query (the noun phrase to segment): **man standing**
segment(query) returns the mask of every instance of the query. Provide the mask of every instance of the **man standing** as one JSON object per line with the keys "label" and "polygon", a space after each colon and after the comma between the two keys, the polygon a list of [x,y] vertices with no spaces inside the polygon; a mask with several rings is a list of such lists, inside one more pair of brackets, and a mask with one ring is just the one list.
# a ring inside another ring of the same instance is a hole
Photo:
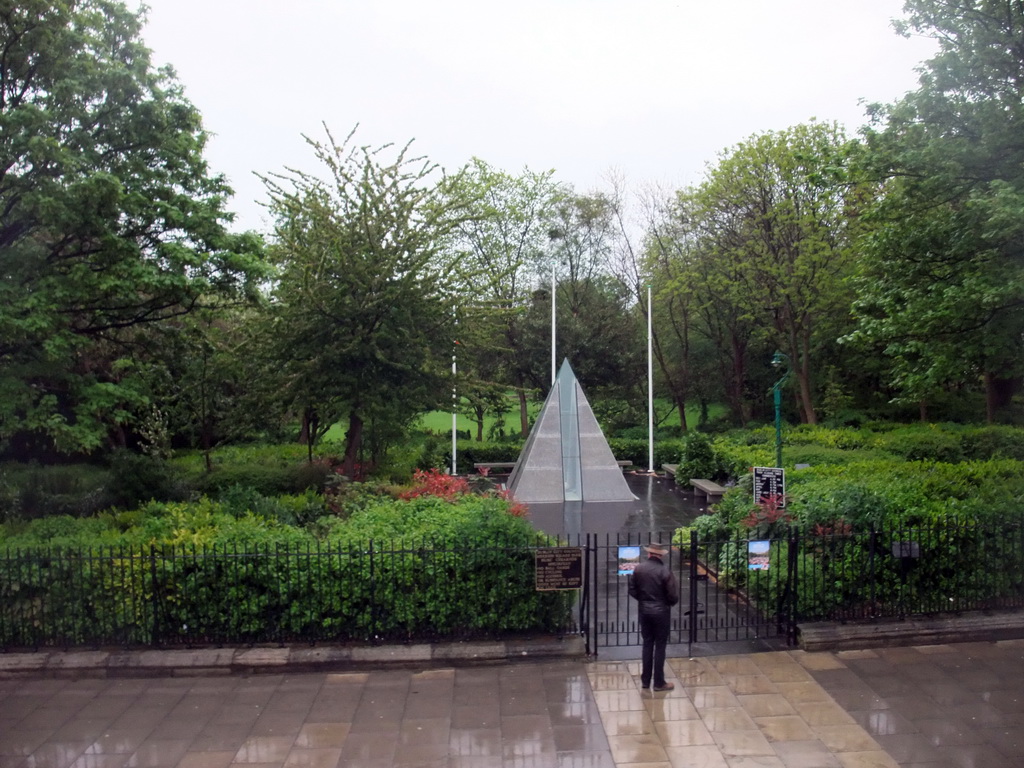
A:
{"label": "man standing", "polygon": [[667,545],[651,544],[643,548],[648,554],[648,559],[637,566],[630,577],[628,588],[629,595],[639,602],[639,622],[643,644],[641,682],[644,689],[648,688],[653,681],[653,691],[667,691],[674,689],[674,684],[665,680],[664,667],[667,641],[670,633],[671,607],[678,603],[679,591],[677,579],[668,566],[663,563],[663,559],[669,552]]}

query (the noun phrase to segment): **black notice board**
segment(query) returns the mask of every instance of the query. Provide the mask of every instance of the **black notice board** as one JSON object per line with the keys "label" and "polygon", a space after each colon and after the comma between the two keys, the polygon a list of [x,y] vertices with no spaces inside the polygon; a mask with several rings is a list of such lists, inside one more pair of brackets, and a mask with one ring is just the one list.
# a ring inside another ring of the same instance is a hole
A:
{"label": "black notice board", "polygon": [[771,467],[753,467],[754,502],[758,503],[768,498],[777,496],[785,497],[785,476],[784,469]]}
{"label": "black notice board", "polygon": [[536,575],[536,590],[542,591],[578,589],[582,587],[583,579],[583,553],[581,547],[548,547],[536,549],[535,553]]}

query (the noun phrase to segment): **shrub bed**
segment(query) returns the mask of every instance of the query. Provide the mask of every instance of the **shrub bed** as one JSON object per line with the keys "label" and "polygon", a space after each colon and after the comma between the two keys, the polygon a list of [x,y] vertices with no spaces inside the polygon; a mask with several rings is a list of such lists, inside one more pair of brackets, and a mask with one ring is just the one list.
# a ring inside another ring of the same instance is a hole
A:
{"label": "shrub bed", "polygon": [[[425,495],[404,501],[378,496],[362,500],[347,518],[325,515],[303,528],[281,523],[275,516],[239,511],[207,498],[195,503],[151,503],[141,510],[82,519],[55,517],[5,529],[0,542],[0,641],[5,647],[37,644],[251,642],[274,640],[357,640],[487,636],[562,629],[569,620],[573,593],[539,592],[534,589],[533,547],[547,544],[523,519],[508,513],[509,503],[497,497],[462,495],[451,502]],[[296,508],[310,503],[311,496],[296,496],[289,502]]]}
{"label": "shrub bed", "polygon": [[[785,430],[784,457],[787,470],[785,506],[754,503],[750,467],[774,465],[774,429],[767,427],[715,436],[707,445],[695,444],[690,455],[726,469],[735,483],[711,513],[675,533],[679,546],[688,547],[692,530],[702,543],[701,557],[727,586],[742,590],[771,614],[783,599],[794,599],[800,619],[846,619],[995,607],[1024,601],[1024,460],[1024,430],[1011,427],[891,426],[885,431],[799,426]],[[748,571],[747,541],[770,539],[771,570]],[[914,542],[914,558],[896,557],[901,543]],[[795,592],[786,594],[795,575]],[[811,465],[794,472],[794,464]]]}

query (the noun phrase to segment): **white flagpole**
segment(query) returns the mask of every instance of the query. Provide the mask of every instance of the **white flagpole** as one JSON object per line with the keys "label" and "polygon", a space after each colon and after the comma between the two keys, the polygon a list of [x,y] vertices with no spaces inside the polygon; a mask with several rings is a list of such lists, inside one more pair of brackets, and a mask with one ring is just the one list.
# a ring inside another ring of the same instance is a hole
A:
{"label": "white flagpole", "polygon": [[648,347],[647,351],[648,363],[648,416],[649,438],[649,473],[653,475],[655,471],[654,462],[654,421],[653,398],[653,367],[652,344],[652,318],[651,285],[647,284],[647,290],[648,310],[647,315]]}
{"label": "white flagpole", "polygon": [[551,383],[553,388],[556,377],[556,300],[555,296],[556,288],[555,262],[554,259],[552,263],[551,280],[551,302],[552,306],[551,325]]}
{"label": "white flagpole", "polygon": [[451,475],[454,477],[457,473],[457,380],[456,376],[457,372],[456,362],[457,340],[457,316],[453,310],[456,337],[453,341],[452,366],[452,426]]}

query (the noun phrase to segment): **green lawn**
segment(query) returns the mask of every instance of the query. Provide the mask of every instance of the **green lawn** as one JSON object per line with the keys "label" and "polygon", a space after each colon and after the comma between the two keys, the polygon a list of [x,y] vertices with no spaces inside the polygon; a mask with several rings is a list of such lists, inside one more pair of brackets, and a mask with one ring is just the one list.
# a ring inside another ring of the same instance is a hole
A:
{"label": "green lawn", "polygon": [[[452,417],[450,412],[435,411],[424,415],[420,418],[419,425],[424,429],[428,429],[436,433],[451,432]],[[519,429],[518,409],[505,415],[506,431],[514,431]],[[468,430],[475,436],[476,424],[466,417],[459,415],[457,422],[457,430]],[[687,423],[691,428],[699,422],[699,407],[687,407]],[[725,405],[715,404],[709,408],[709,417],[713,419],[725,413]],[[528,405],[530,418],[536,418],[542,403],[532,402]],[[663,422],[667,426],[674,426],[678,424],[678,419],[673,408],[671,415]],[[484,431],[486,435],[495,419],[489,417],[485,419]],[[668,403],[660,400],[656,405],[656,410],[660,413],[663,409],[668,407]]]}
{"label": "green lawn", "polygon": [[[452,413],[443,411],[433,411],[422,415],[419,420],[418,428],[440,434],[450,433],[452,424]],[[518,404],[513,410],[504,416],[506,432],[518,431],[519,425]],[[476,431],[476,423],[460,413],[457,417],[457,430],[468,431],[475,439]],[[329,441],[344,441],[345,430],[343,425],[337,424],[330,428],[323,439]],[[699,421],[699,406],[687,407],[687,423],[693,428]],[[709,410],[709,416],[713,419],[725,412],[725,405],[713,404]],[[542,402],[529,402],[528,409],[530,418],[534,419],[539,412]],[[485,439],[491,427],[497,420],[493,417],[485,417],[484,430]],[[673,408],[673,414],[665,420],[664,424],[674,426],[679,423]],[[659,401],[656,408],[659,412],[668,405],[666,401]]]}
{"label": "green lawn", "polygon": [[[438,433],[450,432],[452,424],[452,416],[450,412],[435,411],[422,415],[419,421],[420,428]],[[517,407],[515,411],[505,414],[504,418],[506,432],[519,430],[519,412]],[[475,437],[476,422],[461,414],[457,418],[457,430],[469,430]],[[531,402],[528,406],[528,412],[531,419],[535,418],[541,408],[541,403]],[[485,417],[484,424],[484,431],[485,437],[493,424],[498,420],[494,417]]]}

